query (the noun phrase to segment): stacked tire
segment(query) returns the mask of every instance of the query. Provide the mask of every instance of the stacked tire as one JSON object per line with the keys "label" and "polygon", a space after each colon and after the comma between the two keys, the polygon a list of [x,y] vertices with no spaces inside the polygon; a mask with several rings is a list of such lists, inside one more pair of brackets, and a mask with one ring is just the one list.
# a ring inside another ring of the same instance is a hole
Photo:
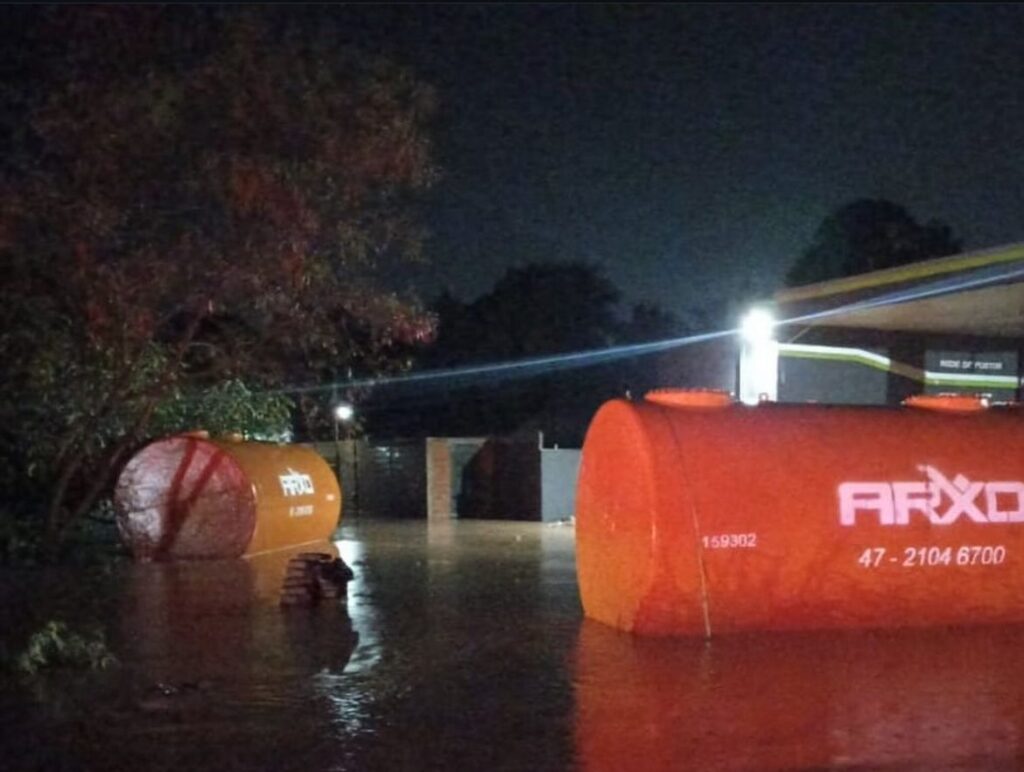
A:
{"label": "stacked tire", "polygon": [[347,596],[347,582],[354,578],[351,569],[339,558],[335,558],[327,553],[306,552],[298,554],[289,561],[285,573],[279,604],[284,607],[310,607],[322,600],[331,600]]}

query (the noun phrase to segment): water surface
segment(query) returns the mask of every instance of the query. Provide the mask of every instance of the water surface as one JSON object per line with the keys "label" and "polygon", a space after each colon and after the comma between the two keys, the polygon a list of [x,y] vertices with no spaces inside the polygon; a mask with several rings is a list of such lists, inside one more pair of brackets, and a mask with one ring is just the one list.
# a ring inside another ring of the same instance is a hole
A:
{"label": "water surface", "polygon": [[125,565],[104,576],[62,570],[5,572],[0,590],[0,623],[9,644],[44,619],[61,618],[76,626],[102,623],[121,665],[101,673],[58,673],[6,683],[0,701],[0,768],[75,770],[444,770],[915,769],[1017,769],[1024,728],[1024,628],[1010,627],[736,636],[707,641],[639,640],[582,619],[574,573],[572,528],[531,523],[463,521],[429,526],[424,522],[360,521],[344,525],[334,546],[356,572],[346,602],[283,610],[275,602],[286,555],[257,560],[168,565]]}

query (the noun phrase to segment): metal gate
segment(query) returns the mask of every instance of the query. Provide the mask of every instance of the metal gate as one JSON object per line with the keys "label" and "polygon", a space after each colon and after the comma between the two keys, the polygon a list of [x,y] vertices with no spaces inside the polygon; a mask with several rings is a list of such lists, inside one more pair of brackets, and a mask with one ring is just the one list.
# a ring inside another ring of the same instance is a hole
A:
{"label": "metal gate", "polygon": [[313,446],[328,462],[338,475],[342,488],[343,505],[342,518],[426,518],[426,485],[424,444],[421,439],[379,441],[368,440],[343,440],[336,442],[317,443]]}

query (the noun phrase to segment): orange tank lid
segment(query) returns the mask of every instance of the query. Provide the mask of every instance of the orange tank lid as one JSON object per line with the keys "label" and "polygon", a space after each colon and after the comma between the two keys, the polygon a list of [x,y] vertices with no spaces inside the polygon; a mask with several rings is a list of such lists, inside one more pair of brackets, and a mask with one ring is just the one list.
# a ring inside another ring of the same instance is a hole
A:
{"label": "orange tank lid", "polygon": [[717,408],[731,406],[734,402],[730,393],[723,390],[713,389],[695,389],[662,388],[648,391],[644,398],[647,402],[670,407],[703,408]]}
{"label": "orange tank lid", "polygon": [[919,408],[943,412],[970,413],[986,410],[991,404],[987,397],[969,394],[950,393],[944,393],[935,395],[916,395],[906,398],[902,403],[905,407]]}

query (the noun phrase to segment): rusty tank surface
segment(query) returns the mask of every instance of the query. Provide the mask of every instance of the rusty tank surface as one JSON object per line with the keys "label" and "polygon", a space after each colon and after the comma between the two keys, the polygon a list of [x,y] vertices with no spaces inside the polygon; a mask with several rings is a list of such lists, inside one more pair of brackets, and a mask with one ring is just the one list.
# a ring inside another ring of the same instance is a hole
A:
{"label": "rusty tank surface", "polygon": [[1017,622],[1024,620],[1024,427],[1019,408],[993,408],[974,397],[920,397],[900,408],[762,404],[751,408],[705,392],[658,391],[642,401],[616,400],[605,404],[595,416],[584,443],[577,499],[577,572],[585,615],[622,630],[651,635],[709,635],[735,631]]}
{"label": "rusty tank surface", "polygon": [[146,445],[128,461],[114,489],[119,533],[138,561],[249,556],[327,539],[338,525],[341,509],[341,487],[327,463],[312,450],[301,446],[213,439],[200,432],[161,439]]}

